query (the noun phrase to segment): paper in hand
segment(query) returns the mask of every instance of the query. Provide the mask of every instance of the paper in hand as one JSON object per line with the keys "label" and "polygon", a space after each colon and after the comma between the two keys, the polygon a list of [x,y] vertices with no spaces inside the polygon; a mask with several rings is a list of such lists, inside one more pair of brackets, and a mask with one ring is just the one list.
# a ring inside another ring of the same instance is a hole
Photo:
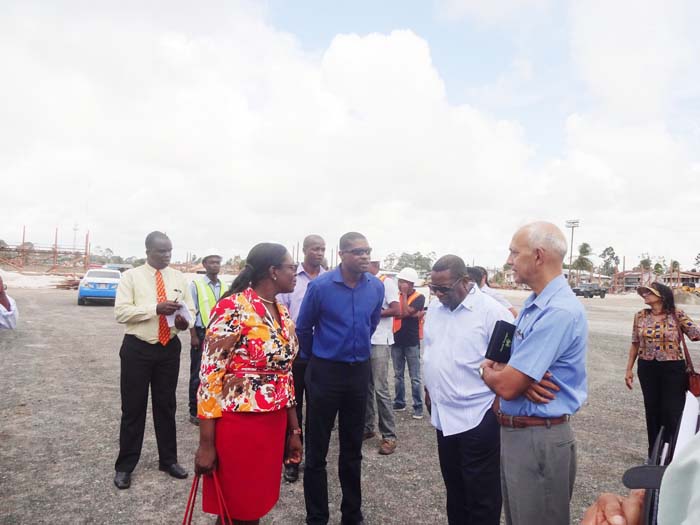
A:
{"label": "paper in hand", "polygon": [[175,317],[178,315],[182,316],[189,324],[192,319],[190,312],[185,303],[180,303],[179,308],[173,314],[165,316],[169,327],[175,327]]}

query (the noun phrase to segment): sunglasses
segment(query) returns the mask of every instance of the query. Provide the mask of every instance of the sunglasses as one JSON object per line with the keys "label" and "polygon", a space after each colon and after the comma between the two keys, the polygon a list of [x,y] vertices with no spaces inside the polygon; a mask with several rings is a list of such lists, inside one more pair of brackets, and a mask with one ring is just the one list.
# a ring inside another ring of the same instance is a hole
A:
{"label": "sunglasses", "polygon": [[342,250],[343,253],[349,253],[355,256],[370,255],[371,255],[372,249],[373,248],[357,248],[353,249],[347,250]]}
{"label": "sunglasses", "polygon": [[458,283],[462,281],[462,278],[459,278],[453,283],[449,286],[445,286],[429,284],[429,288],[433,293],[437,293],[446,294],[453,290],[453,289]]}

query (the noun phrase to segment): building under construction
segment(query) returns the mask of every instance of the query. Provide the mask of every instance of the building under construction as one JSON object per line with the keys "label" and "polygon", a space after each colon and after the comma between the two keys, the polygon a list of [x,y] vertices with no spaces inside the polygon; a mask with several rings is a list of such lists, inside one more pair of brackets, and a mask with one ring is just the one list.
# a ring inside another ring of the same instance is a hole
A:
{"label": "building under construction", "polygon": [[84,245],[80,247],[75,246],[69,247],[58,244],[58,229],[55,230],[54,241],[53,245],[44,245],[34,244],[26,239],[26,228],[23,228],[21,243],[15,245],[4,243],[0,243],[0,266],[13,269],[18,271],[33,270],[54,273],[73,273],[86,271],[90,263],[90,251],[89,230],[85,235]]}

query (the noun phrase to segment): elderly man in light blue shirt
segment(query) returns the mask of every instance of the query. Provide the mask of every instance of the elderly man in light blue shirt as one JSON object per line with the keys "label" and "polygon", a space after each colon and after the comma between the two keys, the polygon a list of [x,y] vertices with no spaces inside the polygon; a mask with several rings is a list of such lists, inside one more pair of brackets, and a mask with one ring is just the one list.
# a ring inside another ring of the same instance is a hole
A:
{"label": "elderly man in light blue shirt", "polygon": [[533,291],[517,319],[511,358],[507,365],[486,361],[482,365],[481,372],[484,382],[502,399],[498,416],[501,427],[501,475],[506,523],[515,525],[546,524],[557,525],[570,523],[569,505],[576,475],[576,445],[569,418],[578,411],[587,398],[586,358],[588,329],[584,308],[571,290],[562,274],[562,264],[566,249],[566,240],[562,232],[552,223],[536,222],[517,230],[511,242],[508,262],[512,267],[516,282],[529,285]]}
{"label": "elderly man in light blue shirt", "polygon": [[454,255],[446,255],[438,260],[432,268],[430,288],[439,299],[430,304],[426,317],[424,332],[424,385],[432,424],[436,427],[439,460],[446,491],[448,523],[452,525],[475,523],[482,525],[497,525],[500,519],[501,499],[499,464],[499,429],[495,414],[491,409],[495,396],[479,377],[479,365],[483,361],[491,334],[498,320],[513,321],[510,312],[492,298],[481,292],[476,284],[468,280],[466,267],[462,259]]}

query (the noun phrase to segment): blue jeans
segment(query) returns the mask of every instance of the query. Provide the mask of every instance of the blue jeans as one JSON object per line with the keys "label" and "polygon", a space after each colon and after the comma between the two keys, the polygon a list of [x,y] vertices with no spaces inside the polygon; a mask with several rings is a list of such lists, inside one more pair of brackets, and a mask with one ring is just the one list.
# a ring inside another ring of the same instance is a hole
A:
{"label": "blue jeans", "polygon": [[422,396],[422,385],[420,365],[420,345],[404,347],[393,345],[391,352],[394,369],[395,381],[395,396],[393,405],[395,409],[405,408],[406,404],[405,397],[404,376],[405,364],[408,363],[408,369],[411,382],[411,387],[413,407],[413,413],[416,415],[422,415],[423,411]]}

